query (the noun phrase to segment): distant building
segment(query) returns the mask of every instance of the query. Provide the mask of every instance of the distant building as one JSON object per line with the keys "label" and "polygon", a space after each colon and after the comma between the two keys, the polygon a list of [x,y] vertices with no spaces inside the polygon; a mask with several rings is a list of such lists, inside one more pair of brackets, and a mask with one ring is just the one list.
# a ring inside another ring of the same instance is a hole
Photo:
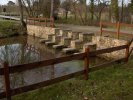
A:
{"label": "distant building", "polygon": [[[66,10],[62,8],[58,8],[58,16],[60,16],[61,17],[66,15]],[[71,14],[71,11],[68,11],[68,16],[72,15]]]}
{"label": "distant building", "polygon": [[15,3],[12,1],[10,1],[6,4],[9,6],[15,6]]}

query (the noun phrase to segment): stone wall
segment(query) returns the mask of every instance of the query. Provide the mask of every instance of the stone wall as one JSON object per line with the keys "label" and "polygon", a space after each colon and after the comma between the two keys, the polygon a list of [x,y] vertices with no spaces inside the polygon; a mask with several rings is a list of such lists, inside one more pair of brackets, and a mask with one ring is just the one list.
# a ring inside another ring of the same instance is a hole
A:
{"label": "stone wall", "polygon": [[[97,45],[97,50],[100,49],[102,49],[114,47],[122,45],[127,44],[127,41],[123,40],[120,40],[108,37],[95,36],[94,35],[92,39],[93,43],[96,43]],[[108,53],[100,55],[101,56],[107,59],[117,59],[125,57],[125,54],[126,50],[124,49],[122,50],[117,51],[110,53]]]}
{"label": "stone wall", "polygon": [[30,35],[34,36],[35,35],[37,37],[42,38],[46,38],[46,34],[52,34],[56,33],[57,29],[57,28],[48,27],[40,26],[31,25],[27,25],[27,31],[28,35]]}

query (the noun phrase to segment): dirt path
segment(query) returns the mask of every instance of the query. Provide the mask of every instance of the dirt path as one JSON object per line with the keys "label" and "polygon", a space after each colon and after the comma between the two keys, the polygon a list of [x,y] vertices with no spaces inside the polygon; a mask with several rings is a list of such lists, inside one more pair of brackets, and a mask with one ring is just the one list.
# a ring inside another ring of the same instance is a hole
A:
{"label": "dirt path", "polygon": [[[90,32],[99,33],[100,29],[100,27],[92,26],[82,26],[78,25],[64,24],[56,24],[57,27],[65,29],[70,29],[74,31],[88,32]],[[128,28],[123,28],[125,29],[121,29],[121,32],[133,34],[133,30]],[[113,31],[117,31],[114,29],[108,28],[108,30]]]}
{"label": "dirt path", "polygon": [[70,29],[74,31],[88,32],[98,32],[100,28],[99,27],[91,26],[82,26],[76,25],[62,24],[56,24],[57,27],[65,29],[63,28],[68,29]]}

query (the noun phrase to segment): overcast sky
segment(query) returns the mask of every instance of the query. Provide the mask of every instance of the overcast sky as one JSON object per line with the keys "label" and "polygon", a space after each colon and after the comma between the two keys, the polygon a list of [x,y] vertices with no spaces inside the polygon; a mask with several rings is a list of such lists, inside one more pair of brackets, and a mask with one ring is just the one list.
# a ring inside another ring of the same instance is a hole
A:
{"label": "overcast sky", "polygon": [[[12,1],[15,2],[17,0],[0,0],[0,5],[3,5],[8,3],[8,1]],[[125,4],[126,3],[131,0],[125,0]],[[89,2],[90,0],[87,1]],[[122,0],[118,0],[120,1]]]}
{"label": "overcast sky", "polygon": [[0,0],[0,5],[4,5],[8,3],[8,1],[12,1],[15,2],[17,0]]}

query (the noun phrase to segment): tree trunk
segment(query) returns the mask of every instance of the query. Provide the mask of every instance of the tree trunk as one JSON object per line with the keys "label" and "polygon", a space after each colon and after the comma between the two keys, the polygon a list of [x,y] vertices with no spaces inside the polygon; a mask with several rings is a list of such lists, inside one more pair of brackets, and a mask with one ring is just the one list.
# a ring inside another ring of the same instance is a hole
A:
{"label": "tree trunk", "polygon": [[112,12],[112,18],[113,20],[111,21],[115,22],[119,21],[119,13],[118,0],[111,0],[111,4]]}
{"label": "tree trunk", "polygon": [[87,0],[84,1],[85,11],[85,22],[87,22]]}
{"label": "tree trunk", "polygon": [[93,22],[94,16],[94,0],[91,0],[91,9],[90,7],[91,11],[91,19]]}
{"label": "tree trunk", "polygon": [[24,34],[26,30],[26,23],[24,21],[23,10],[22,1],[20,0],[18,0],[19,7],[20,15],[20,21],[22,28],[21,32],[22,30],[22,34]]}
{"label": "tree trunk", "polygon": [[121,22],[123,22],[123,13],[124,7],[123,9],[124,5],[124,0],[122,0],[122,4],[121,15]]}
{"label": "tree trunk", "polygon": [[68,17],[68,11],[66,11],[66,20]]}
{"label": "tree trunk", "polygon": [[54,18],[53,17],[54,13],[53,15],[54,11],[54,0],[51,0],[51,9],[50,18]]}

